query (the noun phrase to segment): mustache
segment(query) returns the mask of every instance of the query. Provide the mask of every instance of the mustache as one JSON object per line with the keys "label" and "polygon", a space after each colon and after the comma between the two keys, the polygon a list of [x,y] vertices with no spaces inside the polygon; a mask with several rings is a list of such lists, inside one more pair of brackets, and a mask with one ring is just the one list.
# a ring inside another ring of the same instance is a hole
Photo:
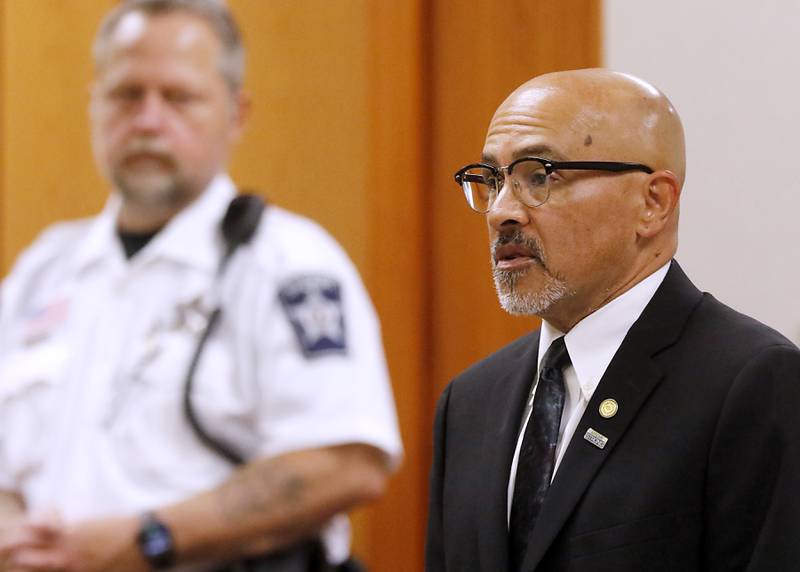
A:
{"label": "mustache", "polygon": [[540,241],[534,237],[525,236],[520,229],[516,229],[509,231],[501,231],[492,244],[491,248],[492,262],[494,266],[497,261],[497,248],[508,245],[519,246],[531,253],[532,257],[539,261],[542,265],[546,267],[544,256],[544,251]]}
{"label": "mustache", "polygon": [[149,155],[173,166],[175,162],[173,155],[166,144],[155,139],[141,138],[130,140],[125,148],[124,159],[128,159],[138,155]]}

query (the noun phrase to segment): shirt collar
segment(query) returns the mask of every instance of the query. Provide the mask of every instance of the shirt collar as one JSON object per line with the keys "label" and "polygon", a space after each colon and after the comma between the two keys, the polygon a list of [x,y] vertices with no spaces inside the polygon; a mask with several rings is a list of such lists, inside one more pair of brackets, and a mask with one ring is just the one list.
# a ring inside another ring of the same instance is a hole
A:
{"label": "shirt collar", "polygon": [[122,261],[124,257],[121,246],[116,238],[116,227],[115,223],[121,206],[121,198],[115,194],[109,197],[102,212],[90,222],[87,234],[77,246],[73,263],[75,270],[80,272],[95,264],[104,260],[115,259]]}
{"label": "shirt collar", "polygon": [[[230,201],[236,193],[236,187],[227,175],[218,175],[201,195],[172,219],[133,260],[135,264],[146,264],[157,259],[164,259],[211,271],[215,270],[219,259],[219,235],[217,229]],[[110,259],[125,260],[116,232],[116,223],[122,202],[117,193],[110,196],[102,212],[92,222],[87,235],[78,248],[75,259],[77,268],[80,272],[95,263]]]}
{"label": "shirt collar", "polygon": [[[623,341],[629,330],[639,317],[666,276],[670,263],[667,263],[632,288],[581,320],[565,336],[565,342],[584,400],[589,401],[607,368]],[[545,353],[553,341],[564,334],[543,319],[540,333],[537,370]]]}

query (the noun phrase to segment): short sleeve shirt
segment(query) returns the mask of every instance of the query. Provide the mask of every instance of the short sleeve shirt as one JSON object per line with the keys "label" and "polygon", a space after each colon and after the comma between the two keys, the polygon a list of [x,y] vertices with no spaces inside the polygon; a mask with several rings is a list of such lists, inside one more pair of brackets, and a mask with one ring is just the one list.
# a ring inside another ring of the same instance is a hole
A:
{"label": "short sleeve shirt", "polygon": [[[55,507],[69,520],[98,515],[138,512],[176,501],[219,484],[232,472],[231,464],[199,442],[183,415],[182,402],[187,370],[212,309],[222,307],[221,318],[198,361],[191,398],[203,426],[246,458],[269,457],[296,450],[350,443],[367,443],[385,452],[396,465],[402,450],[377,317],[355,268],[338,244],[314,222],[269,205],[252,242],[239,248],[221,276],[217,272],[223,247],[218,225],[236,189],[228,178],[220,175],[198,200],[182,211],[131,260],[126,260],[114,228],[120,200],[113,196],[97,218],[57,225],[44,233],[21,257],[3,284],[0,300],[0,488],[20,492],[31,510]],[[334,524],[328,549],[346,554],[347,533]]]}

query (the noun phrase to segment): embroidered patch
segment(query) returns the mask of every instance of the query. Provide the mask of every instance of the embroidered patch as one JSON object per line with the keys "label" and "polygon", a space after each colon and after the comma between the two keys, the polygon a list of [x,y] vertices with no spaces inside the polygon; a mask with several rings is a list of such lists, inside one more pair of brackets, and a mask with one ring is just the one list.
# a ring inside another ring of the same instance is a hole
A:
{"label": "embroidered patch", "polygon": [[295,333],[304,355],[308,358],[334,353],[346,353],[345,322],[342,307],[340,284],[334,279],[323,276],[302,276],[285,283],[279,292],[279,298]]}
{"label": "embroidered patch", "polygon": [[22,330],[22,340],[24,345],[31,345],[46,338],[56,329],[65,322],[68,316],[70,303],[66,298],[58,298],[28,313],[24,318]]}

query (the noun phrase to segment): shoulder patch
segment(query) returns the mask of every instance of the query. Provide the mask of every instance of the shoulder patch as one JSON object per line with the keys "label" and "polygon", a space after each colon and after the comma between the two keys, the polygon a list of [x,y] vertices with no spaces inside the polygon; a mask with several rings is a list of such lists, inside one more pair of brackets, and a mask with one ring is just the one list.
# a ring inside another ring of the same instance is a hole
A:
{"label": "shoulder patch", "polygon": [[317,275],[308,275],[295,278],[285,283],[279,290],[279,300],[291,324],[303,353],[306,358],[332,354],[345,354],[347,349],[344,314],[342,308],[341,287],[338,281],[329,277]]}

